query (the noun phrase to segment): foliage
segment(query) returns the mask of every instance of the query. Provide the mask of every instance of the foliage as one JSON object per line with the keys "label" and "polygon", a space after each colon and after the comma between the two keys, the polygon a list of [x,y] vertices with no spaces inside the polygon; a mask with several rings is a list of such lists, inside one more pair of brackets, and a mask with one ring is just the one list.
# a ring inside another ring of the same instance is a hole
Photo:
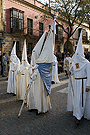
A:
{"label": "foliage", "polygon": [[[66,20],[68,25],[67,29],[64,28],[63,23],[61,24],[56,21],[61,28],[62,26],[62,30],[63,29],[66,34],[67,32],[68,37],[67,40],[69,40],[69,39],[80,26],[83,22],[85,22],[89,24],[90,26],[90,0],[50,0],[48,1],[50,2],[45,4],[47,5],[43,6],[45,10],[51,14],[52,16],[53,17],[52,13],[51,13],[51,9],[55,10],[56,13],[57,11],[58,17],[58,18]],[[47,21],[48,15],[47,17],[47,13],[42,16],[43,21]],[[74,30],[73,27],[76,23],[77,25],[77,26]]]}
{"label": "foliage", "polygon": [[[64,19],[67,20],[68,24],[68,28],[66,31],[63,26],[64,25],[62,25],[57,22],[63,29],[65,33],[66,32],[68,36],[69,39],[71,37],[77,29],[83,22],[89,23],[90,25],[90,0],[53,0],[51,1],[50,2],[50,7],[56,11],[57,11],[59,17]],[[76,22],[78,24],[76,28],[73,30],[73,27]]]}

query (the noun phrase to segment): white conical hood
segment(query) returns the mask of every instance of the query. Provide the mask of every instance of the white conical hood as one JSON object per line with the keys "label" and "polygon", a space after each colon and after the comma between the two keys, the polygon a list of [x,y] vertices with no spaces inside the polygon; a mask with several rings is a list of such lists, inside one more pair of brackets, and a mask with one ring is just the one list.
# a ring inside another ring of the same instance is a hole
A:
{"label": "white conical hood", "polygon": [[12,50],[11,55],[16,55],[16,42],[15,42]]}
{"label": "white conical hood", "polygon": [[55,36],[55,19],[52,24],[49,32],[46,40],[42,51],[39,57],[36,62],[37,63],[52,63],[54,59],[54,57],[53,53],[54,49],[55,39],[54,40]]}
{"label": "white conical hood", "polygon": [[20,68],[20,61],[16,54],[16,41],[15,43],[11,53],[10,60],[11,60],[10,65],[10,70],[19,70]]}
{"label": "white conical hood", "polygon": [[16,61],[16,43],[15,41],[13,48],[11,52],[10,60],[12,61]]}
{"label": "white conical hood", "polygon": [[81,31],[79,39],[77,46],[76,51],[74,55],[74,64],[75,68],[76,68],[75,64],[78,63],[79,63],[79,68],[76,70],[80,70],[84,65],[85,67],[85,65],[87,61],[84,56],[83,52],[82,39],[82,31]]}
{"label": "white conical hood", "polygon": [[24,41],[24,44],[22,56],[22,61],[26,61],[27,63],[27,55],[26,42],[26,38]]}
{"label": "white conical hood", "polygon": [[22,56],[22,66],[26,66],[25,67],[30,65],[27,60],[27,53],[26,42],[26,38],[24,41],[24,44]]}
{"label": "white conical hood", "polygon": [[45,31],[35,46],[33,50],[33,52],[35,52],[37,56],[37,59],[39,57],[42,46],[45,39],[46,31]]}
{"label": "white conical hood", "polygon": [[42,47],[45,39],[46,31],[45,31],[35,46],[32,52],[31,61],[31,65],[34,65],[35,66],[37,58],[39,57],[41,50]]}
{"label": "white conical hood", "polygon": [[75,55],[77,53],[83,57],[84,57],[83,51],[82,40],[82,31],[81,31],[79,39],[76,50]]}
{"label": "white conical hood", "polygon": [[55,41],[55,18],[51,26],[51,30],[53,30],[53,51],[54,53]]}

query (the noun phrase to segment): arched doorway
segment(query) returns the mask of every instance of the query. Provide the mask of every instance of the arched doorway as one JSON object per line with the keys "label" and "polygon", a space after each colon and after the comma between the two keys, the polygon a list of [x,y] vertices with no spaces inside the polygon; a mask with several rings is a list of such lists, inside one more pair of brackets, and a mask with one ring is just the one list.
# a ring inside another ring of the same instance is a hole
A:
{"label": "arched doorway", "polygon": [[67,52],[72,53],[73,51],[73,46],[71,42],[70,41],[66,41],[64,45],[64,52]]}

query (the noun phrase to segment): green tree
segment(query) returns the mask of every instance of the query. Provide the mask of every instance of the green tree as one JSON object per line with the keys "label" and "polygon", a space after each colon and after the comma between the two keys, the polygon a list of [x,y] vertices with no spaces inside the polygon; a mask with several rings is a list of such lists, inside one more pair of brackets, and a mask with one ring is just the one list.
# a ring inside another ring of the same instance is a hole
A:
{"label": "green tree", "polygon": [[[56,0],[54,1],[55,0],[51,1],[50,6],[51,4],[51,8],[52,8],[58,12],[58,16],[61,18],[61,17],[65,19],[66,21],[67,19],[68,27],[66,30],[63,26],[63,24],[59,24],[57,21],[58,25],[60,25],[63,29],[66,34],[67,32],[68,37],[68,41],[69,39],[80,26],[83,22],[90,23],[90,0]],[[77,23],[77,27],[74,29],[73,30],[73,26]]]}
{"label": "green tree", "polygon": [[[65,33],[67,33],[67,40],[71,39],[70,38],[74,33],[80,26],[83,22],[85,22],[89,24],[90,24],[90,0],[49,0],[48,7],[48,9],[49,13],[53,16],[51,13],[50,7],[58,13],[58,18],[61,18],[66,20],[68,25],[67,29],[64,28],[63,23],[62,24],[58,23],[57,19],[56,22],[57,22],[59,26],[61,26]],[[73,30],[73,26],[77,23],[77,27],[74,29]],[[46,3],[45,7],[47,5]]]}

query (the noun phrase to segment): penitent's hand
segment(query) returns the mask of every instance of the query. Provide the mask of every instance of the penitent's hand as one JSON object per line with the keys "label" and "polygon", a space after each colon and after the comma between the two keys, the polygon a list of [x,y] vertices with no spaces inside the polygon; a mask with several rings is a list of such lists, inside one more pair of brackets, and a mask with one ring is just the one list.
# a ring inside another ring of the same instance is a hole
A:
{"label": "penitent's hand", "polygon": [[86,88],[86,92],[88,92],[90,89],[88,88]]}

